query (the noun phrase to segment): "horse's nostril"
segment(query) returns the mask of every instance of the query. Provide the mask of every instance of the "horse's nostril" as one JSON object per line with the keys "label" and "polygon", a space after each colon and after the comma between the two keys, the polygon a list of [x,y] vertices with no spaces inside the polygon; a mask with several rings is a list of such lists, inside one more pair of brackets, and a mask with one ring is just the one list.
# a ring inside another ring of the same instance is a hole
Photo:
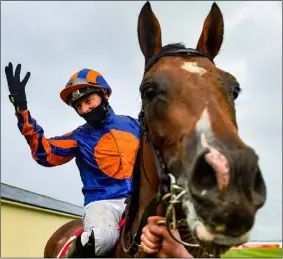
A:
{"label": "horse's nostril", "polygon": [[204,157],[204,155],[202,155],[197,161],[195,165],[194,170],[192,175],[192,179],[191,183],[194,187],[198,189],[202,189],[207,190],[205,189],[210,189],[217,186],[217,181],[215,173],[213,169],[206,161]]}

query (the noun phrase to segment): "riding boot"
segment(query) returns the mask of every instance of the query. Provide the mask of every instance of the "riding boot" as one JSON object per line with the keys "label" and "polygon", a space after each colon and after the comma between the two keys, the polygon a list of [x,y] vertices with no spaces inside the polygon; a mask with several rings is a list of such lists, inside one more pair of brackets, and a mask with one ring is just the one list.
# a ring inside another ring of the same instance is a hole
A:
{"label": "riding boot", "polygon": [[95,252],[95,240],[94,233],[95,232],[91,231],[91,234],[87,243],[83,246],[81,240],[76,240],[76,246],[77,254],[76,252],[77,258],[92,258],[96,257]]}
{"label": "riding boot", "polygon": [[92,231],[88,241],[83,247],[81,240],[81,235],[79,235],[69,248],[67,252],[64,256],[64,258],[92,258],[96,257],[95,254],[95,240],[93,231]]}

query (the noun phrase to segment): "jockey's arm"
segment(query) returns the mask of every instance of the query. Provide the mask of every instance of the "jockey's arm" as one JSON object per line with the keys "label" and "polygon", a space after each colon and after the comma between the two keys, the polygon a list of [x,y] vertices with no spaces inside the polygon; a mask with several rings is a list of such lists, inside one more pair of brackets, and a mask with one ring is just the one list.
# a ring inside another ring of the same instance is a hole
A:
{"label": "jockey's arm", "polygon": [[68,134],[61,136],[50,138],[49,139],[44,136],[44,131],[41,126],[38,125],[35,119],[31,117],[29,110],[25,110],[16,113],[18,121],[18,127],[21,133],[26,139],[30,147],[33,159],[39,164],[46,167],[52,167],[64,164],[72,160],[76,156],[77,141],[72,138],[72,134]]}

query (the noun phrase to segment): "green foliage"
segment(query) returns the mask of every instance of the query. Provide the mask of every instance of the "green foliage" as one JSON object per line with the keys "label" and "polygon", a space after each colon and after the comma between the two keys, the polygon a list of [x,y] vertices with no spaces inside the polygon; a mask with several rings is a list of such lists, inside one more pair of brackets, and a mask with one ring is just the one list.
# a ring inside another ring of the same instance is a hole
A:
{"label": "green foliage", "polygon": [[231,249],[220,257],[224,258],[282,258],[282,248],[249,248],[247,249]]}

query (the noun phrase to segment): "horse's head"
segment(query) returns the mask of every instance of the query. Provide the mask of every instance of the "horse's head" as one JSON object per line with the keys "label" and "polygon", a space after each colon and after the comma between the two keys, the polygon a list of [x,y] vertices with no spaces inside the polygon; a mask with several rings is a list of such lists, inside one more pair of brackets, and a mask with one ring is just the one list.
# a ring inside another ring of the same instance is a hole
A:
{"label": "horse's head", "polygon": [[205,21],[196,49],[187,49],[181,44],[173,44],[162,47],[160,25],[148,2],[142,8],[138,21],[138,35],[140,47],[145,59],[145,71],[140,88],[142,100],[143,118],[154,148],[159,151],[163,162],[168,172],[174,176],[178,184],[184,188],[186,192],[182,199],[182,205],[187,216],[188,224],[198,241],[203,245],[213,248],[227,247],[246,242],[254,222],[256,212],[264,204],[266,197],[265,184],[259,167],[257,153],[240,138],[237,125],[234,102],[238,95],[239,85],[233,76],[216,67],[213,60],[217,55],[223,41],[224,27],[223,17],[218,6],[214,3]]}

